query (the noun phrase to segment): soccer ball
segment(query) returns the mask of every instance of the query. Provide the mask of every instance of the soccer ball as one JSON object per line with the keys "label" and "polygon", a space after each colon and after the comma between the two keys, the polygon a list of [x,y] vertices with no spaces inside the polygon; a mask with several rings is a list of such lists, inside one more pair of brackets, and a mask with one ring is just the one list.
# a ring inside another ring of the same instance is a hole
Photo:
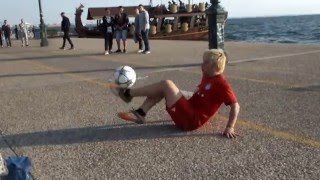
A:
{"label": "soccer ball", "polygon": [[114,77],[115,83],[121,87],[122,88],[128,88],[134,85],[134,84],[136,80],[136,74],[134,70],[134,69],[129,66],[121,66],[117,68],[116,68],[114,72]]}

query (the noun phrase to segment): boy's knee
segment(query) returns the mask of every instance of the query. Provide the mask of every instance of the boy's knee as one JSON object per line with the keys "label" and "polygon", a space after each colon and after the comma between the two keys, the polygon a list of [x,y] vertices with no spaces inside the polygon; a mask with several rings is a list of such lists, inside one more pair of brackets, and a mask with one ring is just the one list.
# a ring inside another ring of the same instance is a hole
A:
{"label": "boy's knee", "polygon": [[175,83],[171,80],[163,80],[162,83],[164,87],[171,89],[176,87]]}
{"label": "boy's knee", "polygon": [[172,86],[170,85],[174,84],[172,80],[164,80],[163,79],[162,84],[166,86]]}

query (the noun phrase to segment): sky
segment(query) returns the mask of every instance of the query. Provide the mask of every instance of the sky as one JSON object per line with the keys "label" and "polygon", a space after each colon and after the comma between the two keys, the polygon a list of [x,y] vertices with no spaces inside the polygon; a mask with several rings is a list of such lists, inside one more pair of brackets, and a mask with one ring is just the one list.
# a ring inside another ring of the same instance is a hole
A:
{"label": "sky", "polygon": [[[252,17],[271,16],[295,15],[312,14],[320,14],[320,0],[243,0],[220,0],[221,4],[229,13],[230,18]],[[65,12],[73,24],[75,9],[81,3],[85,6],[82,19],[83,19],[84,23],[90,23],[90,21],[85,21],[87,14],[87,7],[107,7],[123,5],[124,6],[132,6],[140,4],[148,5],[150,0],[139,0],[141,1],[133,0],[41,0],[45,24],[60,24],[61,20],[60,13]],[[32,24],[39,24],[39,7],[38,0],[0,0],[1,7],[0,16],[0,23],[2,23],[4,19],[8,20],[9,24],[13,25],[19,23],[21,18]],[[153,5],[161,4],[162,3],[167,4],[168,0],[153,0]],[[190,2],[196,3],[203,2],[210,2],[210,0],[190,0]],[[186,4],[189,0],[181,0]],[[91,23],[95,23],[92,20]]]}

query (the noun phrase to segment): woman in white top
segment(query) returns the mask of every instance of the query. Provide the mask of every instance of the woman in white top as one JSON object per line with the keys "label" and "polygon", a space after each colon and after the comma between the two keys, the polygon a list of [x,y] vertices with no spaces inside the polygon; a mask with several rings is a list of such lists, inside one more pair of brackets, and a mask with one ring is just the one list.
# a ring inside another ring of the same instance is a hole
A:
{"label": "woman in white top", "polygon": [[103,19],[103,23],[102,24],[103,30],[105,41],[105,55],[107,55],[112,52],[113,38],[114,22],[114,18],[110,15],[110,11],[107,7],[105,10],[105,16],[101,19]]}

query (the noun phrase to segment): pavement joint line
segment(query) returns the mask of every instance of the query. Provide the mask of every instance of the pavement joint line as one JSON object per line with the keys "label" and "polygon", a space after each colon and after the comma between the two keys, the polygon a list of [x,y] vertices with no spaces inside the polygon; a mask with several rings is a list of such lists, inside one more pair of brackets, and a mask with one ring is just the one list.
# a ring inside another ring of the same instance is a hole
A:
{"label": "pavement joint line", "polygon": [[[250,129],[256,130],[258,132],[272,135],[272,136],[298,143],[308,145],[310,146],[319,148],[320,146],[320,140],[316,139],[312,139],[301,135],[297,135],[292,133],[287,132],[264,126],[257,123],[253,123],[252,121],[248,120],[241,119],[239,118],[237,122],[240,126]],[[79,79],[84,81],[102,86],[105,88],[109,88],[111,83],[106,82],[106,83],[101,82],[85,77],[68,73],[66,75],[74,78]],[[56,72],[60,72],[61,70],[43,64],[39,62],[33,61],[27,61],[30,63],[43,68]],[[225,116],[221,115],[216,115],[224,120],[228,120],[229,119]],[[186,91],[186,92],[191,93],[193,92],[190,92]]]}
{"label": "pavement joint line", "polygon": [[312,51],[297,53],[287,54],[274,56],[262,57],[256,58],[246,59],[231,61],[228,63],[231,64],[241,63],[248,62],[259,61],[270,60],[278,58],[291,57],[295,56],[299,56],[303,55],[310,54],[320,53],[320,50],[314,50],[316,51]]}
{"label": "pavement joint line", "polygon": [[[279,82],[273,81],[264,80],[249,78],[239,77],[231,76],[227,75],[226,77],[234,79],[244,80],[258,83],[276,85],[283,86],[286,88],[291,88],[304,87],[300,85],[287,84]],[[194,67],[178,67],[174,68],[165,68],[154,71],[149,74],[155,73],[171,71],[175,71],[177,70],[181,71],[194,73],[199,74],[203,74],[199,71],[193,70]],[[110,61],[120,63],[124,63],[141,66],[150,67],[157,67],[152,65],[147,64],[143,64],[135,62],[119,61],[113,60],[107,59],[109,60],[101,59],[95,56],[94,59],[102,61]],[[320,52],[320,49],[319,51],[316,52]]]}

